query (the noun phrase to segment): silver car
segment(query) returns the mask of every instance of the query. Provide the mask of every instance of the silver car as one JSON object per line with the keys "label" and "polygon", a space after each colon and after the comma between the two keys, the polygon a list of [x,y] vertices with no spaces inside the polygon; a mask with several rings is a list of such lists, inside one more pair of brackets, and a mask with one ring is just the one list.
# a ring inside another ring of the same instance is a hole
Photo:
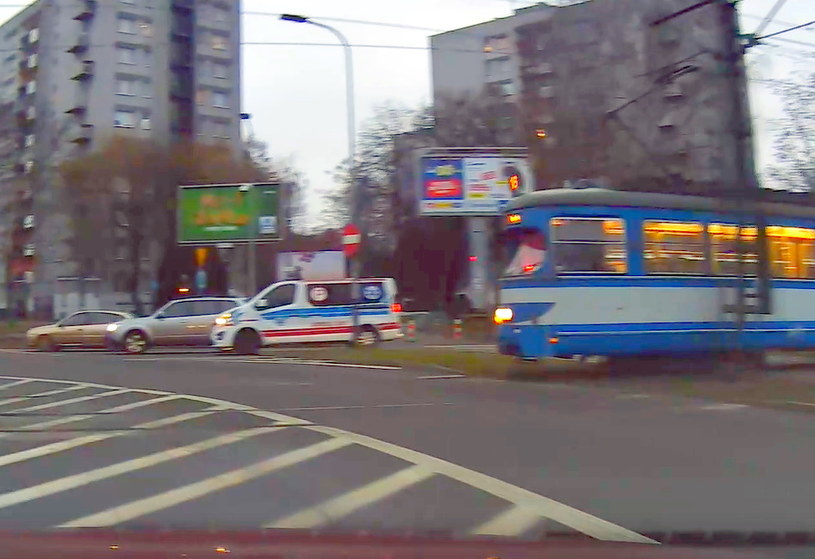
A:
{"label": "silver car", "polygon": [[233,297],[199,297],[175,300],[166,304],[148,317],[128,319],[107,326],[106,346],[110,349],[135,354],[144,352],[154,346],[210,346],[210,335],[216,316],[243,303],[244,299]]}

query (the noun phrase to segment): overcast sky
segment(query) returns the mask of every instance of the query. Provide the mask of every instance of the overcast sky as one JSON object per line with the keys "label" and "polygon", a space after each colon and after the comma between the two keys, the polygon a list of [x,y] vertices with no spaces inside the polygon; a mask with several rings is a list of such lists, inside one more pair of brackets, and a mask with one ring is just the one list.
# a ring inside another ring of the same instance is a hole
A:
{"label": "overcast sky", "polygon": [[[331,171],[347,154],[344,86],[344,62],[342,49],[334,46],[278,45],[250,44],[261,42],[301,43],[336,43],[329,31],[312,26],[281,21],[274,15],[245,14],[243,20],[243,72],[244,111],[250,113],[255,134],[269,144],[271,155],[279,157],[291,156],[314,186],[327,187],[332,184]],[[518,0],[243,0],[243,12],[294,13],[308,16],[339,28],[354,45],[385,45],[415,48],[375,48],[358,46],[354,48],[357,119],[360,123],[370,116],[373,106],[391,100],[413,105],[428,101],[431,94],[428,36],[438,30],[449,30],[509,15],[512,8],[534,3]],[[787,41],[801,41],[815,44],[815,26],[783,35],[786,40],[753,49],[750,58],[761,62],[755,66],[763,79],[783,79],[802,69],[799,52],[815,53],[815,46],[798,45]],[[815,0],[787,0],[766,32],[778,31],[786,26],[815,20]],[[760,93],[752,99],[757,136],[761,144],[759,159],[767,160],[767,124],[773,115],[774,99]],[[752,31],[778,0],[742,0],[743,31]],[[19,8],[4,7],[18,3],[0,0],[0,22],[10,18]],[[412,28],[354,23],[336,19],[357,20],[395,24]]]}

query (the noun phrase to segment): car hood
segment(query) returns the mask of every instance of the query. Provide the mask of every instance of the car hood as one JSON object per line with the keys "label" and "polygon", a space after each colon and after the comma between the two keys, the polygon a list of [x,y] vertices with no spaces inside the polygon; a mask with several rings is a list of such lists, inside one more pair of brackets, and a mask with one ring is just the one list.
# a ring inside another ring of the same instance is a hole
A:
{"label": "car hood", "polygon": [[45,325],[32,328],[27,331],[26,334],[29,337],[34,337],[41,334],[52,333],[56,327],[56,324],[51,324],[49,325]]}

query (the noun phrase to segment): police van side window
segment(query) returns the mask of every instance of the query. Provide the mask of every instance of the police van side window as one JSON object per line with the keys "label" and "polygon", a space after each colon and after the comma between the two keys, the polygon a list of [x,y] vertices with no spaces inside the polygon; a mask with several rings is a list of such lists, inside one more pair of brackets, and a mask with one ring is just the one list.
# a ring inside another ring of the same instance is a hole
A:
{"label": "police van side window", "polygon": [[311,284],[307,285],[309,302],[314,306],[327,306],[348,305],[352,303],[351,294],[351,283],[327,283],[325,284]]}

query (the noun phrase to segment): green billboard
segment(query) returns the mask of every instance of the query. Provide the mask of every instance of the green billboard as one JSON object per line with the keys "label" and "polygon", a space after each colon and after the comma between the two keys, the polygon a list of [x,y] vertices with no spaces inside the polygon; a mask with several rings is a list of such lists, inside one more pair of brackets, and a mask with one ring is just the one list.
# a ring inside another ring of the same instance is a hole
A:
{"label": "green billboard", "polygon": [[178,242],[184,244],[207,244],[275,240],[279,239],[279,185],[272,183],[248,183],[242,184],[199,185],[181,186],[178,193],[177,230]]}

